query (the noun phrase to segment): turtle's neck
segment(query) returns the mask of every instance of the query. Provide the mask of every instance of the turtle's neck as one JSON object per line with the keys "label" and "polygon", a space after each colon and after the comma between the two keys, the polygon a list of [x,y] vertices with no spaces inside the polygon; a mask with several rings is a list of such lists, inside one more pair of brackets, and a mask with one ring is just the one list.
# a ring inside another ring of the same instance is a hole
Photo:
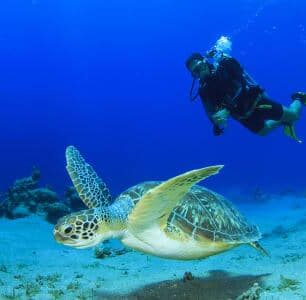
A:
{"label": "turtle's neck", "polygon": [[[132,202],[125,198],[126,199],[121,199],[117,201],[116,201],[108,207],[104,208],[104,212],[107,216],[107,219],[109,219],[109,230],[113,232],[115,236],[117,231],[119,235],[126,229],[126,228],[128,216],[133,206]],[[113,236],[116,238],[118,237]]]}
{"label": "turtle's neck", "polygon": [[119,221],[123,223],[126,223],[128,216],[133,206],[132,202],[128,199],[126,198],[122,198],[124,199],[119,199],[119,200],[114,202],[109,208],[109,212],[111,215],[111,219]]}

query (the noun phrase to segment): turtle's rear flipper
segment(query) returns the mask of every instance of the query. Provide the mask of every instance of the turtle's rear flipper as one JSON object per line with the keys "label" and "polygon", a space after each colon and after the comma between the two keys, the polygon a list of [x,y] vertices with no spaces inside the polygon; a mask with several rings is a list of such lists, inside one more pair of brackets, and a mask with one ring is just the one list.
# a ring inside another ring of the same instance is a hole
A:
{"label": "turtle's rear flipper", "polygon": [[249,245],[256,249],[258,251],[263,255],[270,257],[271,257],[269,253],[259,244],[260,243],[256,241],[254,242],[250,242]]}
{"label": "turtle's rear flipper", "polygon": [[297,142],[300,143],[302,143],[302,140],[299,139],[296,134],[295,129],[293,124],[285,124],[284,127],[284,134],[293,139]]}

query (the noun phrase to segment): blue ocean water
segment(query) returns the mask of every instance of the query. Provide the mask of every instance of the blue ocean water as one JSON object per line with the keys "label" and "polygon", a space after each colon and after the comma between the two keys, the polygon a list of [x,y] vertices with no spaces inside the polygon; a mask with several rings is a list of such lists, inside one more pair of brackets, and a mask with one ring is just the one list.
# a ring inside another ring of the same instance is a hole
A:
{"label": "blue ocean water", "polygon": [[[217,292],[239,280],[241,287],[236,296],[249,289],[254,282],[269,274],[264,291],[269,296],[260,299],[305,299],[306,291],[305,278],[306,248],[305,231],[305,171],[306,115],[304,111],[296,125],[297,134],[305,142],[300,144],[285,136],[279,128],[266,137],[256,136],[232,119],[222,136],[214,137],[210,123],[199,100],[191,103],[189,96],[192,79],[185,67],[185,60],[193,52],[207,52],[221,35],[229,36],[234,44],[232,54],[255,80],[265,89],[271,98],[285,105],[291,103],[290,95],[296,91],[306,91],[306,2],[295,0],[253,0],[213,1],[109,0],[1,0],[0,5],[0,154],[0,200],[6,198],[5,194],[16,179],[31,175],[33,165],[41,170],[40,188],[47,184],[50,189],[37,189],[54,199],[50,185],[63,201],[66,188],[72,184],[65,168],[65,148],[70,145],[76,146],[105,182],[114,196],[133,185],[146,180],[165,180],[186,171],[214,164],[225,164],[225,169],[202,184],[229,197],[252,222],[257,224],[263,234],[262,246],[271,254],[271,258],[264,257],[247,247],[201,261],[183,262],[164,260],[134,252],[122,252],[99,261],[92,249],[80,251],[56,244],[52,234],[55,225],[45,222],[39,209],[34,211],[39,215],[13,220],[2,217],[0,202],[0,299],[30,299],[27,293],[33,294],[35,299],[79,299],[92,299],[88,295],[97,290],[117,290],[173,279],[180,283],[186,269],[205,280],[198,290],[210,287],[210,280],[218,285],[211,289]],[[22,191],[15,199],[11,188],[7,198],[12,202],[21,197],[34,194],[32,186],[29,193]],[[23,203],[17,204],[17,213],[24,212]],[[84,289],[87,296],[75,298]],[[36,203],[44,205],[44,199],[35,199]],[[226,271],[235,274],[229,281]],[[30,293],[29,282],[35,283]],[[247,203],[248,199],[260,201]],[[81,284],[77,288],[70,283]]]}
{"label": "blue ocean water", "polygon": [[[38,0],[10,1],[2,0],[0,14],[0,38],[1,156],[1,189],[5,189],[16,177],[25,176],[34,164],[42,170],[43,180],[60,190],[70,183],[64,168],[64,150],[67,145],[76,145],[96,167],[115,193],[142,180],[155,179],[165,179],[183,171],[212,164],[226,164],[226,169],[210,184],[219,188],[226,186],[247,186],[258,185],[276,190],[285,186],[303,188],[306,163],[304,158],[305,144],[300,145],[285,137],[280,129],[265,138],[254,135],[235,122],[231,122],[224,135],[217,138],[212,135],[212,129],[199,101],[190,104],[188,95],[192,79],[184,67],[185,59],[194,51],[206,52],[220,35],[229,35],[233,42],[233,55],[266,90],[272,98],[284,104],[289,104],[291,92],[305,89],[306,50],[305,13],[306,5],[301,1],[257,1],[144,1],[57,1]],[[297,125],[297,131],[301,138],[306,138],[304,114]]]}

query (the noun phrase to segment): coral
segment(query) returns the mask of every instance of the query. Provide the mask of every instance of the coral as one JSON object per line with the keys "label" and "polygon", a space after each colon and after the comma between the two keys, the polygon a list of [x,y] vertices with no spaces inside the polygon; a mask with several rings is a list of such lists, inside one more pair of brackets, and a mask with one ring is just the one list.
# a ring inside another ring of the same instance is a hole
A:
{"label": "coral", "polygon": [[38,167],[34,166],[33,166],[32,170],[32,174],[31,177],[34,182],[38,182],[39,181],[41,177],[41,173]]}
{"label": "coral", "polygon": [[39,187],[40,171],[34,166],[31,176],[16,180],[13,185],[13,186],[8,189],[5,200],[1,203],[0,210],[0,215],[5,216],[8,218],[13,219],[25,217],[31,214],[37,214],[43,216],[49,222],[55,223],[58,218],[70,212],[70,209],[64,204],[60,202],[57,194],[49,187]]}
{"label": "coral", "polygon": [[125,253],[129,252],[129,250],[125,248],[122,248],[118,249],[105,246],[97,246],[99,247],[95,247],[94,252],[94,256],[99,259],[102,259],[108,257],[113,257],[125,254]]}
{"label": "coral", "polygon": [[59,218],[70,213],[71,211],[66,205],[60,202],[55,203],[47,204],[43,207],[45,214],[45,219],[49,222],[55,224]]}
{"label": "coral", "polygon": [[6,203],[6,199],[2,199],[1,197],[0,202],[0,217],[1,217],[5,216],[6,212],[6,208],[7,204]]}
{"label": "coral", "polygon": [[260,293],[262,292],[262,288],[260,287],[258,283],[254,283],[254,285],[249,289],[237,298],[236,300],[256,300],[260,299]]}
{"label": "coral", "polygon": [[87,209],[87,208],[82,201],[79,196],[75,188],[73,187],[68,187],[65,192],[64,194],[65,196],[65,200],[67,204],[71,209],[73,211],[78,211],[83,209]]}
{"label": "coral", "polygon": [[18,265],[17,263],[17,268],[20,270],[24,269],[30,266],[28,265],[23,263],[19,263]]}
{"label": "coral", "polygon": [[270,198],[268,194],[267,194],[258,186],[256,186],[253,192],[253,197],[252,197],[254,202],[261,203],[267,202]]}
{"label": "coral", "polygon": [[189,281],[194,279],[194,277],[191,272],[188,272],[188,271],[184,273],[183,280],[185,282]]}
{"label": "coral", "polygon": [[106,247],[100,248],[101,247],[96,247],[94,250],[94,256],[99,259],[102,259],[111,255],[111,253],[110,248]]}

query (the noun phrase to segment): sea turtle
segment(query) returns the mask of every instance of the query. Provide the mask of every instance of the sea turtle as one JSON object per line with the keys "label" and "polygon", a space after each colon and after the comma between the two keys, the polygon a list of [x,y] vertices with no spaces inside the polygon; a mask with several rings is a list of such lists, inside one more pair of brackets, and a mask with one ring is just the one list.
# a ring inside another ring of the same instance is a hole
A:
{"label": "sea turtle", "polygon": [[233,248],[243,244],[249,244],[265,254],[264,249],[257,243],[261,236],[257,226],[250,225],[242,215],[222,196],[201,186],[194,184],[212,175],[217,174],[223,166],[218,165],[190,171],[163,182],[150,181],[138,184],[126,190],[113,201],[108,189],[105,184],[97,175],[91,166],[87,164],[77,149],[70,145],[66,150],[67,170],[80,197],[89,209],[67,215],[60,219],[54,229],[54,235],[57,242],[77,248],[85,248],[94,246],[106,239],[113,238],[119,239],[124,245],[142,252],[161,257],[173,259],[187,260],[204,258]]}

